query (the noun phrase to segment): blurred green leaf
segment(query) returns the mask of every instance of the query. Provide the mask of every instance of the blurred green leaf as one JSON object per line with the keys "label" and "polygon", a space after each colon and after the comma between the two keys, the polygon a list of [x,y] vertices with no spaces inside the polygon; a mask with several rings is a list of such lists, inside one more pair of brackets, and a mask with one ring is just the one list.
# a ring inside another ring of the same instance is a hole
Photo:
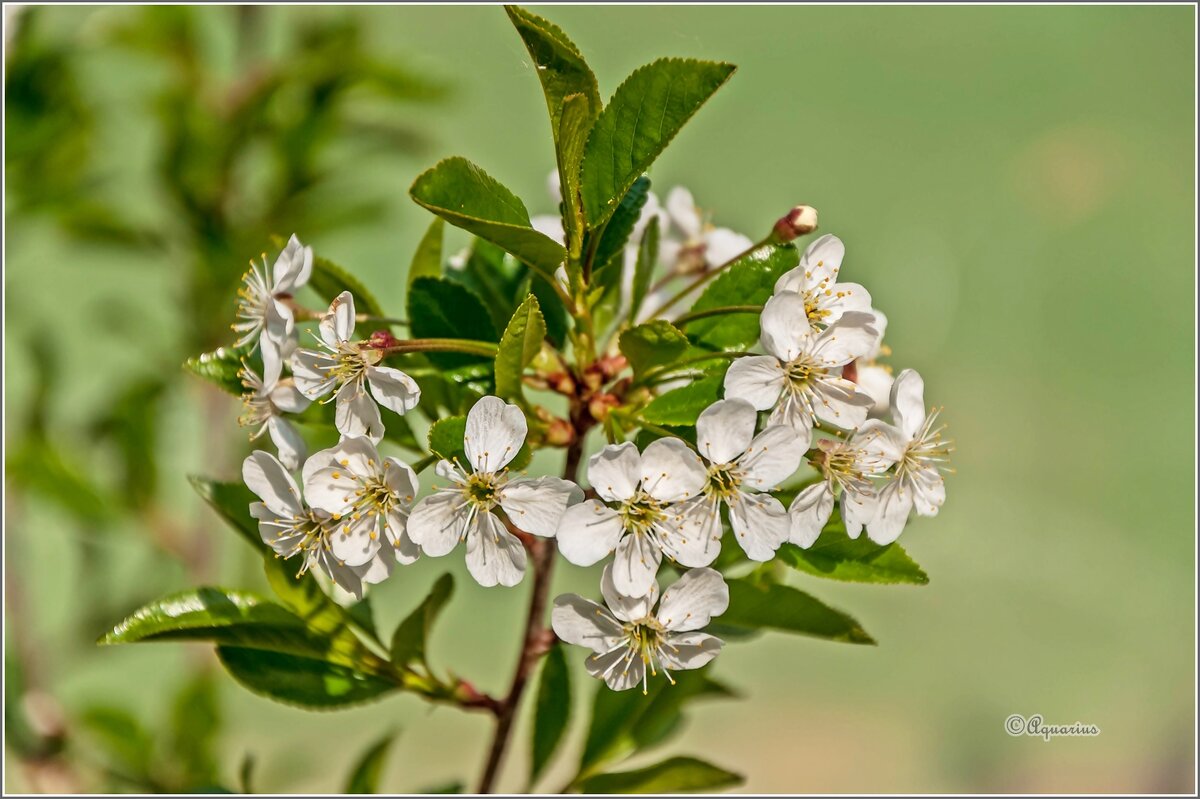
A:
{"label": "blurred green leaf", "polygon": [[630,771],[599,774],[585,779],[580,785],[580,792],[590,794],[620,794],[625,793],[648,794],[664,794],[707,791],[737,785],[745,780],[742,776],[698,759],[689,757],[673,757],[653,765]]}
{"label": "blurred green leaf", "polygon": [[[413,338],[455,338],[497,342],[498,338],[487,309],[473,292],[459,283],[443,278],[420,277],[411,282],[408,294],[408,317]],[[445,369],[479,361],[483,356],[455,353],[426,353],[431,362]]]}
{"label": "blurred green leaf", "polygon": [[590,283],[602,295],[619,291],[624,269],[624,256],[625,248],[648,198],[650,187],[650,179],[643,175],[637,178],[621,200],[603,231],[597,244],[592,263],[592,277]]}
{"label": "blurred green leaf", "polygon": [[568,730],[571,707],[571,694],[570,673],[563,644],[558,643],[551,647],[544,658],[536,694],[530,758],[530,786],[536,782],[551,759]]}
{"label": "blurred green leaf", "polygon": [[409,271],[408,281],[410,285],[417,277],[442,277],[442,260],[445,222],[439,217],[435,217],[419,243],[413,256]]}
{"label": "blurred green leaf", "polygon": [[658,261],[660,226],[659,218],[655,217],[649,220],[639,243],[634,275],[632,284],[630,309],[627,316],[631,320],[636,320],[642,305],[649,290]]}
{"label": "blurred green leaf", "polygon": [[495,394],[504,399],[523,398],[522,374],[525,368],[540,352],[546,333],[546,325],[536,297],[530,293],[516,310],[503,333],[495,361]]}
{"label": "blurred green leaf", "polygon": [[723,383],[723,374],[707,376],[683,386],[666,392],[652,400],[640,413],[641,418],[650,423],[660,425],[694,425],[699,415],[709,406],[718,400]]}
{"label": "blurred green leaf", "polygon": [[729,697],[734,695],[730,689],[709,677],[707,669],[678,672],[674,676],[675,684],[671,685],[665,678],[650,681],[646,695],[635,689],[618,692],[601,683],[597,685],[591,718],[576,781],[595,773],[602,767],[660,743],[676,730],[682,720],[682,711],[687,702],[703,697]]}
{"label": "blurred green leaf", "polygon": [[377,300],[361,281],[351,273],[328,259],[319,256],[314,258],[312,275],[308,285],[316,291],[327,303],[343,291],[348,291],[354,296],[356,312],[381,317],[386,316]]}
{"label": "blurred green leaf", "polygon": [[[874,640],[853,617],[826,605],[807,593],[785,585],[770,583],[759,584],[746,579],[727,580],[730,594],[729,608],[719,619],[720,627],[737,627],[753,629],[769,629],[858,644],[875,644]],[[719,628],[708,630],[719,635]]]}
{"label": "blurred green leaf", "polygon": [[104,705],[88,707],[78,718],[80,725],[104,752],[118,776],[144,785],[153,783],[154,737],[134,715],[124,708]]}
{"label": "blurred green leaf", "polygon": [[843,581],[864,583],[925,585],[929,580],[928,576],[898,543],[881,546],[862,536],[858,539],[849,539],[840,523],[836,527],[827,527],[813,545],[806,550],[791,544],[784,544],[777,553],[777,559],[796,569],[816,576]]}
{"label": "blurred green leaf", "polygon": [[172,706],[170,730],[171,764],[180,772],[180,785],[194,789],[214,785],[219,781],[218,763],[215,749],[221,726],[217,684],[210,671],[205,670],[197,673],[185,682],[176,696]]}
{"label": "blurred green leaf", "polygon": [[214,351],[188,358],[184,364],[185,369],[202,378],[208,380],[224,391],[239,398],[245,389],[240,374],[243,359],[250,357],[251,347],[222,347]]}
{"label": "blurred green leaf", "polygon": [[347,618],[355,627],[377,643],[382,643],[377,629],[371,596],[368,595],[345,609]]}
{"label": "blurred green leaf", "polygon": [[445,275],[447,279],[464,285],[479,298],[487,309],[496,330],[502,330],[507,324],[520,302],[528,292],[520,293],[520,286],[531,272],[526,266],[499,247],[483,239],[473,238],[465,262],[461,269],[447,269]]}
{"label": "blurred green leaf", "polygon": [[633,184],[650,166],[689,119],[730,76],[736,68],[730,64],[684,59],[660,59],[633,72],[618,89],[596,120],[586,146],[582,164],[582,194],[588,228],[597,229],[612,216],[618,204]]}
{"label": "blurred green leaf", "polygon": [[93,530],[102,529],[117,519],[118,500],[91,478],[91,471],[72,461],[55,445],[39,436],[22,439],[6,453],[6,481],[56,505]]}
{"label": "blurred green leaf", "polygon": [[[768,245],[760,247],[732,264],[708,286],[692,306],[691,312],[737,305],[762,305],[771,297],[778,277],[800,263],[797,248],[790,245]],[[698,345],[717,350],[740,350],[753,345],[759,339],[759,314],[739,313],[700,318],[688,323],[686,329],[689,338]]]}
{"label": "blurred green leaf", "polygon": [[386,761],[387,755],[396,737],[396,732],[389,732],[369,747],[360,758],[349,777],[342,792],[346,794],[374,794],[379,792],[379,784]]}
{"label": "blurred green leaf", "polygon": [[124,489],[121,495],[127,506],[136,511],[146,510],[157,494],[158,474],[158,425],[161,407],[168,385],[160,376],[136,378],[107,403],[107,410],[90,426],[93,436],[110,441],[118,448],[121,466],[119,480]]}
{"label": "blurred green leaf", "polygon": [[440,612],[453,595],[454,583],[452,575],[447,573],[438,578],[428,594],[416,609],[400,622],[393,634],[390,649],[390,655],[394,665],[404,666],[414,661],[426,662],[427,643],[434,624]]}
{"label": "blurred green leaf", "polygon": [[523,203],[509,190],[466,159],[456,157],[444,160],[418,177],[410,189],[410,194],[416,202],[449,222],[499,246],[551,279],[556,268],[564,262],[566,255],[564,247],[531,227],[528,213]]}
{"label": "blurred green leaf", "polygon": [[257,521],[249,515],[249,505],[260,500],[243,484],[222,482],[193,475],[188,478],[195,491],[210,507],[246,541],[257,550],[264,553],[269,552],[258,531]]}
{"label": "blurred green leaf", "polygon": [[222,663],[234,678],[248,690],[280,702],[308,709],[321,710],[355,705],[378,699],[399,689],[397,684],[360,670],[324,660],[277,652],[218,645],[217,654]]}
{"label": "blurred green leaf", "polygon": [[621,333],[619,340],[619,348],[629,362],[636,376],[640,376],[650,368],[670,364],[686,352],[689,347],[688,339],[681,331],[665,320],[655,320],[628,329]]}

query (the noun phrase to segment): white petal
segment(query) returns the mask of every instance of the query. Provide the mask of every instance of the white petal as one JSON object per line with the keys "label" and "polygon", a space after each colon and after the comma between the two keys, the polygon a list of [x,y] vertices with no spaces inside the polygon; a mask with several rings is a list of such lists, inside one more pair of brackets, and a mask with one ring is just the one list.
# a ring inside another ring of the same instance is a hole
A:
{"label": "white petal", "polygon": [[731,527],[739,544],[751,560],[766,561],[771,559],[781,544],[787,540],[790,530],[790,523],[786,512],[780,501],[766,494],[743,493],[729,506]]}
{"label": "white petal", "polygon": [[393,509],[387,515],[385,531],[390,547],[384,545],[383,550],[390,550],[394,559],[405,565],[415,562],[421,554],[419,546],[412,540],[407,531],[408,511]]}
{"label": "white petal", "polygon": [[903,488],[901,480],[892,480],[878,493],[878,504],[874,517],[867,525],[868,538],[877,544],[886,545],[894,542],[903,531],[913,504],[913,494],[911,490]]}
{"label": "white petal", "polygon": [[320,558],[319,563],[320,567],[338,587],[360,600],[364,594],[364,581],[359,572],[370,572],[380,559],[379,555],[367,563],[357,567],[351,567],[340,562],[326,551],[324,558]]}
{"label": "white petal", "polygon": [[755,437],[738,463],[741,468],[745,482],[752,487],[760,491],[772,489],[795,472],[799,466],[810,443],[811,435],[808,431],[803,435],[787,425],[771,425]]}
{"label": "white petal", "polygon": [[750,356],[737,358],[731,365],[724,378],[725,398],[740,398],[749,401],[756,410],[766,410],[772,408],[778,400],[784,385],[784,375],[782,367],[778,359],[772,356]]}
{"label": "white petal", "polygon": [[874,318],[871,314],[855,311],[846,313],[822,332],[818,337],[812,347],[812,355],[826,367],[839,366],[866,355],[873,347],[878,336],[877,331],[873,326]]}
{"label": "white petal", "polygon": [[287,413],[301,413],[310,406],[311,402],[297,387],[294,380],[286,378],[278,381],[270,393],[271,404],[280,411]]}
{"label": "white petal", "polygon": [[635,444],[630,441],[617,445],[608,445],[589,459],[588,478],[591,485],[600,497],[608,501],[617,502],[629,499],[636,493],[641,473],[641,457]]}
{"label": "white petal", "polygon": [[578,502],[582,497],[582,493],[574,483],[560,478],[545,476],[534,479],[520,479],[511,481],[501,488],[498,498],[501,506],[513,524],[522,531],[544,537],[554,537],[564,512],[572,501]]}
{"label": "white petal", "polygon": [[349,513],[357,498],[355,493],[360,485],[348,468],[336,466],[310,471],[306,463],[305,486],[305,494],[311,506],[330,514],[339,516]]}
{"label": "white petal", "polygon": [[657,583],[652,581],[647,591],[632,595],[623,594],[618,588],[614,578],[614,564],[607,564],[604,569],[601,578],[601,592],[607,605],[617,619],[628,622],[639,620],[649,616],[659,596]]}
{"label": "white petal", "polygon": [[271,438],[278,450],[280,460],[290,471],[299,469],[305,457],[307,450],[305,441],[296,429],[288,421],[273,415],[268,421],[268,430]]}
{"label": "white petal", "polygon": [[313,248],[302,245],[294,233],[276,260],[273,269],[273,291],[277,293],[294,293],[295,289],[304,286],[310,278],[313,266]]}
{"label": "white petal", "polygon": [[561,217],[554,215],[534,215],[530,220],[531,226],[537,231],[561,244],[565,244],[565,234]]}
{"label": "white petal", "polygon": [[783,292],[772,297],[764,306],[760,319],[760,342],[766,352],[784,362],[791,361],[802,353],[809,351],[813,344],[813,332],[809,324],[804,300],[799,294],[792,292]]}
{"label": "white petal", "polygon": [[250,515],[259,522],[258,527],[259,534],[262,541],[282,556],[292,554],[295,547],[304,537],[305,533],[296,530],[292,525],[295,514],[280,515],[273,512],[262,502],[252,502],[249,507]]}
{"label": "white petal", "polygon": [[874,360],[880,356],[882,348],[882,344],[888,322],[886,315],[877,308],[872,308],[868,311],[875,317],[875,321],[872,326],[877,330],[878,336],[872,349],[866,356],[866,360]]}
{"label": "white petal", "polygon": [[364,515],[356,519],[351,516],[345,516],[340,521],[333,523],[329,539],[332,553],[338,560],[351,567],[362,565],[374,558],[382,544],[379,532],[380,525],[375,515]]}
{"label": "white petal", "polygon": [[831,234],[825,234],[813,241],[802,256],[800,265],[810,276],[807,283],[811,286],[818,286],[822,283],[832,283],[836,281],[845,253],[845,246],[839,238]]}
{"label": "white petal", "polygon": [[[837,322],[845,313],[856,312],[875,317],[871,306],[872,300],[868,291],[862,286],[856,283],[836,283],[819,292],[817,298],[819,308],[827,313],[823,320],[828,323]],[[877,324],[871,324],[876,331],[872,345],[859,357],[870,357],[873,352],[877,352],[880,335]]]}
{"label": "white petal", "polygon": [[590,566],[600,561],[614,550],[623,531],[623,524],[617,512],[595,500],[590,500],[567,508],[560,521],[556,536],[560,553],[570,562],[579,566]]}
{"label": "white petal", "polygon": [[695,568],[688,571],[664,592],[656,617],[667,629],[678,632],[698,630],[708,625],[713,617],[723,614],[730,604],[728,588],[719,572],[708,568]]}
{"label": "white petal", "polygon": [[264,334],[259,340],[260,350],[263,362],[263,381],[265,385],[270,385],[279,379],[282,373],[283,358],[281,350],[281,343]]}
{"label": "white petal", "polygon": [[318,470],[340,466],[344,468],[354,475],[364,476],[373,474],[377,471],[380,458],[378,451],[372,442],[367,438],[345,438],[333,446],[313,454],[305,463],[302,478],[306,484],[309,480],[311,475]]}
{"label": "white petal", "polygon": [[714,228],[705,235],[706,243],[706,249],[705,256],[707,264],[710,268],[726,264],[752,247],[754,243],[750,238],[726,228]]}
{"label": "white petal", "polygon": [[914,494],[913,498],[915,511],[922,516],[936,516],[946,497],[944,479],[934,468],[928,468],[920,470],[912,475],[912,483]]}
{"label": "white petal", "polygon": [[680,634],[668,634],[660,651],[660,656],[664,667],[669,670],[686,670],[699,668],[714,659],[721,650],[723,643],[720,639],[708,634],[699,632],[689,632]]}
{"label": "white petal", "polygon": [[700,494],[707,480],[707,472],[698,455],[679,438],[660,438],[648,444],[641,455],[640,474],[642,488],[653,498],[662,502],[675,502]]}
{"label": "white petal", "polygon": [[597,653],[604,652],[610,649],[622,639],[622,628],[607,610],[596,603],[574,594],[564,594],[555,598],[551,616],[551,625],[556,635],[565,642],[586,647]]}
{"label": "white petal", "polygon": [[624,536],[617,544],[613,564],[613,581],[617,591],[624,596],[642,596],[648,593],[654,584],[661,558],[661,551],[642,534],[631,533]]}
{"label": "white petal", "polygon": [[335,410],[335,427],[341,435],[348,437],[366,437],[376,444],[383,438],[384,428],[378,406],[375,401],[368,393],[363,380],[360,378],[344,384],[338,391]]}
{"label": "white petal", "polygon": [[256,450],[244,460],[242,470],[243,480],[249,489],[262,499],[266,507],[279,516],[288,517],[301,514],[303,509],[299,490],[294,480],[277,458],[264,451]]}
{"label": "white petal", "polygon": [[823,480],[818,483],[807,487],[796,496],[788,511],[790,523],[789,541],[804,549],[809,548],[819,537],[822,530],[830,518],[834,503],[834,497],[830,490],[827,481]]}
{"label": "white petal", "polygon": [[586,669],[592,676],[604,679],[609,688],[615,691],[622,691],[642,685],[645,674],[645,666],[641,658],[634,654],[625,646],[603,654],[595,654],[588,657],[585,662]]}
{"label": "white petal", "polygon": [[857,373],[856,382],[861,390],[872,398],[874,405],[870,412],[872,416],[881,416],[889,411],[890,405],[890,395],[894,380],[891,372],[882,367],[863,363],[861,360],[857,367]]}
{"label": "white petal", "polygon": [[375,557],[367,563],[353,569],[363,584],[377,584],[382,582],[390,576],[397,561],[387,547],[382,547]]}
{"label": "white petal", "polygon": [[757,420],[757,413],[753,404],[748,400],[736,397],[715,402],[702,412],[696,422],[697,443],[701,453],[712,463],[718,465],[732,462],[745,452],[752,441]]}
{"label": "white petal", "polygon": [[485,396],[476,402],[467,415],[464,443],[465,452],[473,468],[479,472],[493,472],[503,468],[513,459],[524,442],[527,432],[527,422],[520,408],[493,396]]}
{"label": "white petal", "polygon": [[336,364],[335,360],[317,351],[304,349],[299,349],[290,360],[296,388],[306,397],[311,400],[319,399],[331,390],[336,383],[330,376],[330,371]]}
{"label": "white petal", "polygon": [[852,539],[857,539],[863,529],[874,517],[878,510],[879,498],[873,494],[861,494],[846,490],[841,497],[841,516],[848,536]]}
{"label": "white petal", "polygon": [[696,207],[693,196],[689,190],[680,186],[671,189],[668,193],[666,201],[666,209],[671,219],[687,239],[697,239],[702,231],[703,221],[699,212]]}
{"label": "white petal", "polygon": [[382,465],[384,483],[400,500],[406,506],[411,504],[419,490],[419,481],[417,475],[409,465],[394,457],[389,456],[384,459]]}
{"label": "white petal", "polygon": [[525,570],[526,554],[521,541],[508,532],[500,520],[490,513],[479,513],[476,518],[474,529],[468,532],[466,545],[466,564],[469,572],[481,586],[488,587],[499,585],[510,587],[520,583]]}
{"label": "white petal", "polygon": [[421,393],[418,384],[408,375],[401,370],[389,367],[371,366],[366,369],[366,376],[372,394],[378,403],[398,414],[403,415],[417,406]]}
{"label": "white petal", "polygon": [[898,428],[876,419],[870,419],[863,423],[852,438],[851,443],[862,449],[865,455],[862,459],[872,473],[882,472],[889,466],[898,462],[903,456],[908,441]]}
{"label": "white petal", "polygon": [[691,568],[709,566],[720,552],[723,528],[721,520],[719,500],[700,495],[671,509],[677,516],[667,535],[659,532],[664,544],[664,552],[681,565]]}
{"label": "white petal", "polygon": [[409,537],[420,546],[424,553],[433,557],[444,556],[454,549],[463,536],[468,519],[468,508],[465,498],[454,492],[440,492],[425,498],[418,502],[409,516],[406,528]]}
{"label": "white petal", "polygon": [[351,340],[355,327],[355,310],[353,298],[349,291],[344,291],[332,301],[327,313],[322,316],[319,325],[319,329],[322,340],[332,349],[336,349],[339,343]]}
{"label": "white petal", "polygon": [[831,377],[817,380],[813,386],[814,395],[813,405],[817,416],[833,425],[848,429],[857,428],[865,422],[868,411],[872,404],[870,398],[853,383],[840,377]]}
{"label": "white petal", "polygon": [[897,426],[909,440],[915,437],[924,424],[926,416],[923,397],[924,389],[923,379],[915,370],[905,369],[897,376],[893,385],[890,401],[893,419]]}

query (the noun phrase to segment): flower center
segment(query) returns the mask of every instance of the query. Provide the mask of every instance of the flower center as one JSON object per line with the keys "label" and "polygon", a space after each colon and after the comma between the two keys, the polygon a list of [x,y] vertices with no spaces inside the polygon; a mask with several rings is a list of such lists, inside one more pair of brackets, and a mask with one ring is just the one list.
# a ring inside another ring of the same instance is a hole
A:
{"label": "flower center", "polygon": [[811,462],[816,466],[830,483],[832,488],[841,488],[854,493],[869,493],[872,485],[866,475],[866,451],[856,446],[849,446],[846,442],[824,439],[818,442],[819,451],[811,458]]}
{"label": "flower center", "polygon": [[[826,318],[831,315],[831,311],[821,307],[821,300],[822,292],[818,291],[808,291],[804,293],[804,305],[806,314],[808,319],[811,324],[823,323]],[[830,293],[827,289],[824,294],[828,295]]]}
{"label": "flower center", "polygon": [[741,472],[734,463],[712,464],[708,470],[708,482],[705,488],[705,493],[710,497],[728,502],[735,500],[740,491],[740,487],[743,478]]}
{"label": "flower center", "polygon": [[638,491],[633,497],[623,502],[618,509],[618,513],[626,530],[632,533],[641,534],[650,532],[657,523],[662,521],[666,516],[662,503],[652,497],[643,491]]}
{"label": "flower center", "polygon": [[356,380],[365,374],[367,367],[376,364],[380,359],[380,353],[374,350],[364,351],[358,344],[347,342],[341,342],[333,356],[336,364],[330,369],[329,376],[339,384],[343,384]]}
{"label": "flower center", "polygon": [[272,543],[278,543],[285,539],[291,540],[291,546],[285,550],[277,550],[281,558],[288,559],[300,553],[306,553],[298,575],[306,573],[319,556],[322,550],[329,550],[328,538],[332,530],[327,521],[319,517],[310,509],[306,509],[305,513],[293,517],[289,520],[273,523],[279,530]]}
{"label": "flower center", "polygon": [[506,471],[496,473],[471,473],[462,486],[463,493],[468,502],[481,512],[487,512],[493,509],[498,503],[498,492],[506,481]]}
{"label": "flower center", "polygon": [[649,676],[657,676],[659,669],[673,685],[676,681],[662,664],[662,650],[665,643],[666,627],[653,616],[647,616],[623,625],[624,635],[629,659],[638,658],[644,663],[643,694],[648,692]]}
{"label": "flower center", "polygon": [[785,385],[794,392],[799,393],[806,389],[819,377],[827,371],[822,367],[808,354],[801,354],[795,359],[784,365]]}
{"label": "flower center", "polygon": [[945,425],[934,427],[941,408],[932,410],[926,418],[924,425],[910,443],[906,447],[897,468],[897,476],[904,476],[919,471],[932,468],[941,471],[951,471],[947,465],[950,456],[954,449],[954,442],[943,440],[942,433],[945,429]]}

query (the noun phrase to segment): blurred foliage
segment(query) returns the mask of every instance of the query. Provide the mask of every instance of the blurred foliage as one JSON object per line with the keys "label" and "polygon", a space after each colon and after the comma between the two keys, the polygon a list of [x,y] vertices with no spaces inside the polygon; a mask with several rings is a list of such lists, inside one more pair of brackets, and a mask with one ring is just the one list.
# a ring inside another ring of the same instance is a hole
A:
{"label": "blurred foliage", "polygon": [[[378,154],[420,152],[426,141],[411,123],[413,107],[444,98],[447,87],[411,71],[369,43],[360,17],[343,13],[290,19],[282,32],[270,30],[263,9],[251,5],[203,12],[195,7],[160,6],[107,10],[84,32],[68,30],[48,8],[28,7],[5,23],[14,28],[5,69],[6,219],[10,230],[35,222],[50,222],[81,247],[131,253],[167,272],[174,307],[182,309],[177,342],[144,341],[142,370],[97,403],[90,418],[62,417],[54,401],[64,377],[55,344],[41,332],[6,331],[27,349],[36,372],[26,418],[8,426],[6,454],[10,540],[31,534],[18,513],[25,499],[58,509],[76,530],[76,544],[89,567],[70,601],[82,606],[80,646],[89,646],[103,619],[126,609],[127,595],[114,590],[102,538],[130,533],[152,539],[163,563],[179,558],[190,573],[210,569],[213,555],[178,510],[164,508],[159,477],[166,407],[187,407],[196,401],[180,367],[186,355],[230,343],[228,324],[245,258],[271,247],[271,235],[314,234],[378,221],[384,201],[359,189],[354,179]],[[216,754],[221,718],[212,679],[203,668],[180,689],[161,730],[114,706],[86,707],[51,735],[39,733],[23,710],[23,682],[8,679],[5,724],[10,749],[28,763],[53,762],[77,784],[104,790],[171,791],[222,790]],[[112,157],[103,131],[131,113],[142,113],[149,124],[148,170]],[[89,93],[87,74],[99,58],[125,63],[121,99]],[[122,201],[121,189],[151,201],[147,209]],[[275,33],[283,39],[279,56],[263,43]],[[117,323],[136,329],[125,309],[117,308]],[[234,42],[232,58],[213,42]],[[207,433],[217,439],[237,435],[221,429]]]}

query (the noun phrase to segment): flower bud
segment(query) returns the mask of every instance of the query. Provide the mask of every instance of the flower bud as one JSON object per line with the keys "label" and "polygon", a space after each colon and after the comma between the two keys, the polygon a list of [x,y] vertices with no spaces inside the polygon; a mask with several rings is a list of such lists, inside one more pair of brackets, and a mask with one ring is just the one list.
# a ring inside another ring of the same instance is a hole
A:
{"label": "flower bud", "polygon": [[805,205],[800,205],[795,207],[786,215],[778,220],[774,227],[774,236],[783,243],[789,242],[800,236],[813,232],[818,226],[818,216],[815,208]]}
{"label": "flower bud", "polygon": [[388,330],[375,330],[370,336],[367,342],[368,347],[376,349],[385,349],[396,346],[400,343]]}
{"label": "flower bud", "polygon": [[598,422],[603,422],[607,417],[611,409],[620,406],[620,400],[611,394],[602,393],[594,396],[588,401],[588,410],[592,417]]}

